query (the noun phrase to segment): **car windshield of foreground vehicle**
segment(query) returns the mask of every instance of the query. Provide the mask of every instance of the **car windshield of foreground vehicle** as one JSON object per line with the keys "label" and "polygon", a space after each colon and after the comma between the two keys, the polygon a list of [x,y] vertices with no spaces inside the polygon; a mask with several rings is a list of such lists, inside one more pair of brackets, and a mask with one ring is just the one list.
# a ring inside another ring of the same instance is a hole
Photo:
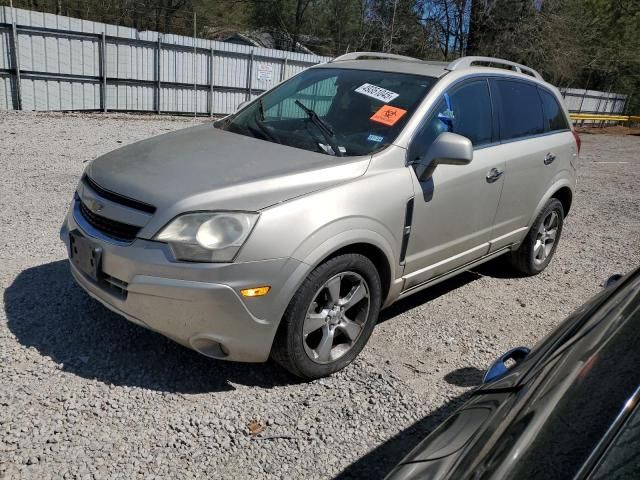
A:
{"label": "car windshield of foreground vehicle", "polygon": [[217,127],[228,131],[294,147],[339,156],[350,156],[365,155],[379,150],[393,142],[422,100],[435,83],[436,78],[397,73],[348,69],[314,68],[305,71],[267,93],[243,110],[218,122]]}

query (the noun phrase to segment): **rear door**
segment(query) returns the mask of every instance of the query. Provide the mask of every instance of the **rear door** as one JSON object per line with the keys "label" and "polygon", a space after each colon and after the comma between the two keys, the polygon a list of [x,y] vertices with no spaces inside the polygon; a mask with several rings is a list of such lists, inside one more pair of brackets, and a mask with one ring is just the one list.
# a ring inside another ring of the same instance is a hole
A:
{"label": "rear door", "polygon": [[[490,82],[492,96],[497,107],[499,117],[501,145],[495,149],[503,157],[507,159],[501,200],[497,212],[491,252],[523,238],[540,201],[551,186],[562,162],[557,159],[567,157],[565,150],[572,143],[566,139],[571,135],[563,113],[555,101],[556,108],[553,112],[553,100],[546,97],[551,94],[544,90],[546,103],[543,108],[543,98],[537,85],[526,80],[506,78],[492,78]],[[551,123],[558,130],[552,131]]]}

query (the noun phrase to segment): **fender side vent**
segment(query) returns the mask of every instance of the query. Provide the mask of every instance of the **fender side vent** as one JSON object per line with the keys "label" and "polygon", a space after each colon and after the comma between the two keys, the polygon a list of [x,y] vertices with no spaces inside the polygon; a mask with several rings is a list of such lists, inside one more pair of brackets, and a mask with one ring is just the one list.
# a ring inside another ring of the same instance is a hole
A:
{"label": "fender side vent", "polygon": [[409,240],[412,226],[412,221],[414,205],[414,198],[410,198],[407,203],[405,213],[405,219],[404,223],[402,241],[400,255],[400,264],[404,266],[405,260],[406,252],[408,245]]}

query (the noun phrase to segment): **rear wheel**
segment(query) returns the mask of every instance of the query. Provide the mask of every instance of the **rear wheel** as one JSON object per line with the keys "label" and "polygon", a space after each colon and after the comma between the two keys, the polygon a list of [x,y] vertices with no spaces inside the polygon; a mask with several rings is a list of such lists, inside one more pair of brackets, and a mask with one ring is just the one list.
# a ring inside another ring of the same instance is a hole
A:
{"label": "rear wheel", "polygon": [[381,301],[381,283],[376,268],[368,258],[358,254],[344,254],[331,259],[316,268],[301,285],[287,308],[275,339],[271,355],[274,360],[295,375],[308,379],[324,377],[343,368],[353,361],[369,339],[378,317]]}
{"label": "rear wheel", "polygon": [[558,244],[563,227],[564,215],[563,206],[559,200],[552,198],[547,203],[535,220],[525,239],[517,250],[512,252],[510,258],[510,263],[518,270],[526,275],[535,275],[543,271],[549,264],[554,254]]}

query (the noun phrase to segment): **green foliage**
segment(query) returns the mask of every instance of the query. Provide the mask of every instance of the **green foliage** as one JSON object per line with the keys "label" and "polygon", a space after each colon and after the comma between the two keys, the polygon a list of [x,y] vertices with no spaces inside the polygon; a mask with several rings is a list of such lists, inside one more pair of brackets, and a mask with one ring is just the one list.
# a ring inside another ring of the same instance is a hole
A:
{"label": "green foliage", "polygon": [[[473,0],[468,53],[501,57],[524,63],[540,71],[546,79],[557,85],[631,94],[640,91],[640,0],[547,0],[535,2],[516,0]],[[629,109],[635,112],[639,111],[640,103],[636,93]]]}

